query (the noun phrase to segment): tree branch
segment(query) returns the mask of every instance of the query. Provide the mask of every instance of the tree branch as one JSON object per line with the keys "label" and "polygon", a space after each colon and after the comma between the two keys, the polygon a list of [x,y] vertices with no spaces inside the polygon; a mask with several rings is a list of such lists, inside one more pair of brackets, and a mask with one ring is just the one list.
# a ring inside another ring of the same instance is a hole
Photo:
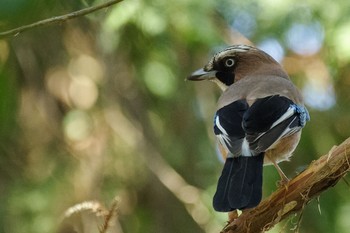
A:
{"label": "tree branch", "polygon": [[280,188],[263,201],[255,208],[244,211],[240,216],[224,228],[222,232],[233,233],[245,233],[249,232],[254,233],[263,232],[269,230],[276,224],[287,217],[291,214],[302,210],[310,201],[312,199],[318,196],[324,191],[331,187],[335,186],[340,179],[350,171],[350,137],[341,144],[341,145],[333,147],[328,153],[317,160],[312,162],[308,168],[294,178],[284,186]]}
{"label": "tree branch", "polygon": [[96,11],[110,6],[123,1],[124,0],[112,0],[102,4],[90,7],[63,15],[54,17],[36,22],[31,24],[22,26],[17,28],[2,32],[0,32],[0,38],[13,35],[15,36],[24,31],[41,26],[52,24],[61,23],[68,20],[82,16],[83,16]]}

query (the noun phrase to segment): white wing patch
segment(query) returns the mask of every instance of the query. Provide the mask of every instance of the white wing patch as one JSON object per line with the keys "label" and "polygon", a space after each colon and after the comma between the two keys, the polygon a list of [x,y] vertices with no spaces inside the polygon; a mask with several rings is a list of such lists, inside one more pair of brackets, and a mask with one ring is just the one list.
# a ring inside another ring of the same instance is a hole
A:
{"label": "white wing patch", "polygon": [[227,131],[222,127],[220,123],[219,116],[216,116],[215,121],[215,123],[216,125],[223,134],[228,135]]}
{"label": "white wing patch", "polygon": [[252,156],[252,154],[250,148],[249,143],[246,139],[245,137],[242,144],[242,156],[244,156],[248,157]]}
{"label": "white wing patch", "polygon": [[290,117],[295,114],[295,107],[291,106],[287,109],[287,110],[279,119],[274,122],[270,128],[270,129],[276,126],[277,125]]}
{"label": "white wing patch", "polygon": [[215,120],[215,124],[222,133],[222,134],[217,135],[221,144],[225,147],[225,150],[226,148],[228,152],[229,150],[227,145],[231,146],[231,143],[227,132],[222,126],[220,123],[219,116],[216,116]]}
{"label": "white wing patch", "polygon": [[[232,143],[227,132],[223,127],[220,122],[219,116],[216,116],[215,119],[215,124],[217,127],[221,132],[221,134],[218,134],[217,137],[220,143],[226,149],[224,150],[230,151],[229,147],[232,147]],[[241,146],[241,151],[242,151],[241,155],[244,156],[253,156],[253,155],[250,149],[249,142],[248,142],[245,137]],[[229,152],[228,157],[230,157],[235,156],[230,153]]]}

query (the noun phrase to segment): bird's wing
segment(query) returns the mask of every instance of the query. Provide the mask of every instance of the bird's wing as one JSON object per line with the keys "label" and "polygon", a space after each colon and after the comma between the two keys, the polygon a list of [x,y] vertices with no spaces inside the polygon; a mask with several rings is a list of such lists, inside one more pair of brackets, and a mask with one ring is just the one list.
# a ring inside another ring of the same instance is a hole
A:
{"label": "bird's wing", "polygon": [[241,148],[243,140],[245,136],[245,133],[242,127],[242,122],[243,116],[249,107],[245,100],[238,100],[218,110],[215,115],[214,120],[214,132],[216,135],[220,144],[229,152],[229,157],[236,157],[241,155]]}
{"label": "bird's wing", "polygon": [[268,96],[264,98],[257,99],[248,110],[244,113],[242,124],[250,150],[253,155],[258,154],[272,148],[274,144],[278,142],[280,139],[298,132],[305,124],[308,119],[309,121],[309,115],[305,107],[296,104],[286,97],[278,95],[274,95],[272,96]]}
{"label": "bird's wing", "polygon": [[229,151],[229,155],[225,162],[224,168],[218,182],[217,190],[214,196],[213,203],[214,208],[218,211],[230,211],[236,209],[242,209],[254,207],[260,202],[262,194],[262,172],[264,152],[272,147],[280,139],[299,131],[305,124],[309,117],[305,108],[294,103],[289,99],[283,96],[273,95],[258,99],[250,106],[245,100],[239,100],[225,106],[217,111],[214,120],[214,131],[218,138],[220,143]]}

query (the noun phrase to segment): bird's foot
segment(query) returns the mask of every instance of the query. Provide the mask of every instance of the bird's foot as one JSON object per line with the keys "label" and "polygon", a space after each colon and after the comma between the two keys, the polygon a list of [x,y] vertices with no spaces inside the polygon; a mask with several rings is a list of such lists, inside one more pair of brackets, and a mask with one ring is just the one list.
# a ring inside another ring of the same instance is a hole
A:
{"label": "bird's foot", "polygon": [[272,161],[278,173],[281,178],[281,180],[277,182],[277,186],[278,188],[282,187],[286,187],[288,182],[289,182],[289,178],[287,177],[279,166],[276,161]]}
{"label": "bird's foot", "polygon": [[229,224],[239,217],[242,212],[243,211],[237,210],[235,210],[228,213],[228,224]]}

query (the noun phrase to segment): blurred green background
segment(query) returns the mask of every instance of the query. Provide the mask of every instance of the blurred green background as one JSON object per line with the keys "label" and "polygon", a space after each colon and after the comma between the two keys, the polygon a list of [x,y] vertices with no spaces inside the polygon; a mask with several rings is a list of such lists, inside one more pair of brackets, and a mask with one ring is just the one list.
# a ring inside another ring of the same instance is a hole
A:
{"label": "blurred green background", "polygon": [[[117,228],[109,232],[139,233],[154,233],[219,232],[226,223],[227,214],[213,212],[211,201],[222,166],[216,155],[215,140],[212,131],[212,120],[220,90],[210,82],[191,83],[183,81],[192,71],[203,66],[212,55],[223,47],[233,44],[254,44],[269,53],[285,67],[294,82],[302,91],[312,119],[304,129],[301,141],[291,161],[281,165],[290,178],[301,171],[313,160],[326,153],[335,145],[340,143],[350,135],[350,1],[300,0],[269,0],[251,1],[207,0],[175,1],[153,0],[124,0],[120,4],[65,23],[41,27],[10,37],[0,39],[0,233],[73,232],[62,228],[64,211],[78,203],[95,199],[108,207],[115,196],[119,196],[118,219],[113,221]],[[318,202],[314,200],[304,210],[298,227],[299,215],[295,215],[276,226],[271,232],[348,233],[350,228],[350,203],[349,188],[343,180],[338,185],[321,195]],[[40,20],[105,2],[101,0],[64,1],[42,0],[0,0],[0,32]],[[275,191],[279,176],[272,166],[264,168],[264,197]],[[98,227],[92,223],[84,232],[98,232]],[[71,225],[87,224],[86,220],[71,220]]]}

